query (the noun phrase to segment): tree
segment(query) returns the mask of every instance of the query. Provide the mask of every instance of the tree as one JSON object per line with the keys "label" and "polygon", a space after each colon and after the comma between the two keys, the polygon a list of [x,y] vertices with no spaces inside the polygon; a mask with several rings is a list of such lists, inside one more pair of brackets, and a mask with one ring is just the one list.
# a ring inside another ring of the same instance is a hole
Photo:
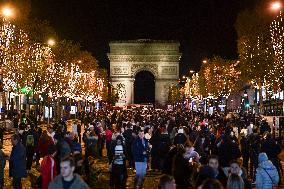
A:
{"label": "tree", "polygon": [[240,84],[239,80],[240,76],[240,72],[237,69],[238,62],[234,60],[227,60],[222,58],[218,56],[214,56],[213,58],[207,61],[207,63],[203,64],[201,68],[200,73],[198,78],[195,79],[199,81],[199,90],[201,94],[205,97],[210,96],[218,97],[227,96],[231,94],[231,93],[239,90],[240,88]]}
{"label": "tree", "polygon": [[185,89],[185,95],[188,97],[193,97],[191,98],[200,97],[201,95],[201,91],[200,86],[199,77],[198,73],[197,73],[193,75],[191,79],[187,79],[184,89]]}
{"label": "tree", "polygon": [[260,103],[261,113],[262,111],[263,102],[262,95],[262,87],[265,87],[265,82],[268,78],[268,75],[273,68],[274,57],[273,54],[273,50],[271,42],[269,28],[269,24],[268,20],[263,17],[261,13],[256,9],[251,10],[246,10],[239,14],[237,20],[236,24],[236,28],[238,35],[238,50],[240,62],[239,67],[241,72],[241,76],[244,82],[250,83],[258,89],[259,89]]}
{"label": "tree", "polygon": [[273,67],[274,68],[270,70],[268,77],[268,82],[269,86],[273,92],[279,92],[284,83],[284,55],[284,25],[282,13],[280,11],[280,13],[273,21],[270,25],[270,31],[272,44],[274,56],[275,56]]}
{"label": "tree", "polygon": [[181,98],[179,86],[177,85],[173,85],[169,87],[168,102],[170,104],[174,104],[178,102],[180,102]]}

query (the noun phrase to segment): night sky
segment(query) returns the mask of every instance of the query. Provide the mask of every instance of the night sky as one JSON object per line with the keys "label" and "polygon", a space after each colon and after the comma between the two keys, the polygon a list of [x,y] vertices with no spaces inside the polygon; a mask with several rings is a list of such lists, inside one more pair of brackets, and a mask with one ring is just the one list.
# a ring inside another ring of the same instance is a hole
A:
{"label": "night sky", "polygon": [[203,58],[209,58],[215,55],[219,55],[225,58],[233,59],[237,58],[237,36],[234,28],[234,24],[238,14],[242,10],[248,7],[252,7],[258,0],[162,0],[160,1],[150,0],[53,0],[32,0],[32,16],[41,19],[48,20],[55,29],[61,39],[70,39],[80,43],[83,49],[89,51],[99,60],[99,64],[104,68],[109,68],[109,62],[106,55],[109,51],[108,43],[112,40],[143,39],[180,40],[182,57],[180,64],[180,75],[186,74],[189,69],[193,69],[197,71],[200,67]]}

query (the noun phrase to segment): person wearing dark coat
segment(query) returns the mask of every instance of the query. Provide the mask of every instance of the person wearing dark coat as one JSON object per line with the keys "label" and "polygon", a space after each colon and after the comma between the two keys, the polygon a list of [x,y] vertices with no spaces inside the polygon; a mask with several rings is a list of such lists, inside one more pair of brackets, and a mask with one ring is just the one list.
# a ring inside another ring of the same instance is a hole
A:
{"label": "person wearing dark coat", "polygon": [[278,156],[280,154],[281,150],[281,148],[272,137],[270,133],[266,132],[265,131],[261,147],[261,151],[266,153],[268,157],[268,158],[273,164],[276,168],[278,172],[280,179],[281,177],[281,173],[280,169],[281,165]]}
{"label": "person wearing dark coat", "polygon": [[24,146],[22,144],[18,135],[13,135],[11,139],[12,145],[13,145],[10,158],[9,159],[9,176],[13,178],[13,181],[12,181],[14,189],[21,189],[22,187],[21,180],[22,178],[27,176],[26,165],[26,150]]}
{"label": "person wearing dark coat", "polygon": [[130,124],[125,128],[128,128],[124,131],[123,136],[125,140],[126,152],[125,154],[126,156],[127,161],[128,159],[129,165],[132,169],[134,167],[134,163],[132,153],[131,147],[134,140],[135,139],[133,135],[133,129],[132,129]]}
{"label": "person wearing dark coat", "polygon": [[249,142],[248,137],[241,133],[240,145],[241,149],[241,154],[243,159],[243,163],[244,169],[245,167],[247,171],[248,170],[249,154]]}
{"label": "person wearing dark coat", "polygon": [[256,169],[258,166],[258,154],[260,153],[261,149],[261,140],[259,135],[258,134],[256,128],[253,133],[248,137],[249,141],[249,152],[250,162],[253,162],[249,164],[250,166],[250,179],[251,177],[254,182],[256,178]]}
{"label": "person wearing dark coat", "polygon": [[196,182],[196,188],[197,188],[202,185],[202,183],[206,180],[211,179],[215,179],[215,172],[213,168],[207,165],[204,165],[199,168],[198,176]]}
{"label": "person wearing dark coat", "polygon": [[184,133],[183,127],[182,129],[181,127],[178,131],[178,132],[174,138],[174,145],[183,144],[186,142],[187,138],[185,134]]}
{"label": "person wearing dark coat", "polygon": [[208,160],[208,164],[212,169],[213,167],[214,173],[215,173],[214,178],[220,181],[225,188],[227,184],[227,178],[224,172],[220,166],[219,168],[219,160],[218,156],[212,155],[210,156],[209,156]]}
{"label": "person wearing dark coat", "polygon": [[23,134],[23,144],[26,148],[27,164],[27,170],[31,170],[32,165],[33,161],[33,157],[38,147],[39,141],[38,133],[37,132],[34,127],[34,125],[31,125],[29,130]]}
{"label": "person wearing dark coat", "polygon": [[172,175],[172,165],[173,159],[177,153],[177,147],[175,146],[171,146],[169,151],[167,155],[166,156],[164,163],[163,170],[162,168],[162,173],[165,174]]}
{"label": "person wearing dark coat", "polygon": [[0,145],[0,189],[2,189],[4,186],[4,171],[6,163],[7,156],[5,154],[2,150],[3,146],[1,142]]}
{"label": "person wearing dark coat", "polygon": [[177,154],[174,156],[173,161],[173,174],[176,184],[176,188],[179,189],[194,189],[196,183],[195,183],[197,176],[197,168],[196,164],[189,162],[185,157],[184,159],[185,150],[182,146],[178,146],[177,149]]}
{"label": "person wearing dark coat", "polygon": [[145,139],[143,130],[140,130],[138,136],[134,141],[132,145],[132,152],[135,164],[136,173],[135,182],[136,188],[142,188],[143,182],[144,182],[144,178],[146,174],[147,167],[147,163],[149,156],[149,145],[147,140]]}
{"label": "person wearing dark coat", "polygon": [[[229,136],[225,135],[223,135],[221,140],[217,145],[217,149],[218,155],[220,162],[220,166],[223,167],[228,167],[231,160],[233,160],[239,158],[241,155],[239,147],[237,142],[231,139]],[[231,153],[228,153],[229,152]]]}
{"label": "person wearing dark coat", "polygon": [[151,151],[151,168],[152,170],[156,170],[159,169],[159,159],[158,155],[160,148],[161,140],[161,136],[158,129],[155,130],[153,135],[149,141],[149,142],[152,146]]}
{"label": "person wearing dark coat", "polygon": [[160,147],[158,153],[159,170],[163,170],[161,169],[163,168],[165,163],[164,164],[167,155],[170,150],[171,142],[169,134],[165,131],[167,130],[163,130],[160,132],[162,132],[160,136],[160,145],[159,145]]}

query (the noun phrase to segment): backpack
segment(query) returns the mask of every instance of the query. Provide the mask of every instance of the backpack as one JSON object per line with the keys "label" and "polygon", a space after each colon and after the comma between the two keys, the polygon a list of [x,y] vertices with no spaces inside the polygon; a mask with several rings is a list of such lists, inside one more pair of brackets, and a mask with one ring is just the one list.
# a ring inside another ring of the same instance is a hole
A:
{"label": "backpack", "polygon": [[29,135],[27,135],[26,144],[26,146],[31,146],[32,148],[35,144],[34,136],[31,134]]}

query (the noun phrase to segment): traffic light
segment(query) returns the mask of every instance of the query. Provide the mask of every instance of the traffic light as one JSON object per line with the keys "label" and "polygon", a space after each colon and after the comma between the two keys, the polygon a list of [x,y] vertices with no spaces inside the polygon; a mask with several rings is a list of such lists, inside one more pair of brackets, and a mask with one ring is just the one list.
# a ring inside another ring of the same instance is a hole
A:
{"label": "traffic light", "polygon": [[250,103],[247,97],[244,102],[245,102],[245,107],[248,108],[250,107]]}
{"label": "traffic light", "polygon": [[24,94],[27,94],[28,92],[28,88],[29,87],[25,86],[21,88],[21,92]]}
{"label": "traffic light", "polygon": [[249,108],[250,106],[249,102],[248,104],[247,102],[245,105],[246,108]]}

